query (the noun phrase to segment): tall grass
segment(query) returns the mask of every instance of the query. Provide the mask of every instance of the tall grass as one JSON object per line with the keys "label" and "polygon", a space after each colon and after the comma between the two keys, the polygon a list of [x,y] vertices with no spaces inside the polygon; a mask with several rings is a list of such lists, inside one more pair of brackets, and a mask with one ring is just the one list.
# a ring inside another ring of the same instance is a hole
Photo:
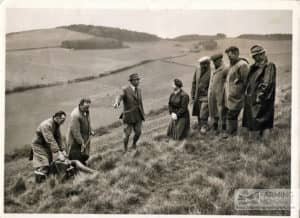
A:
{"label": "tall grass", "polygon": [[[82,174],[73,179],[61,184],[55,177],[48,178],[46,182],[38,185],[34,184],[31,165],[20,160],[13,162],[6,166],[5,189],[5,212],[46,213],[128,213],[151,214],[217,214],[256,215],[289,215],[289,211],[259,211],[235,210],[233,197],[236,189],[245,188],[254,189],[285,188],[289,189],[291,184],[290,167],[291,146],[290,135],[291,107],[289,103],[290,89],[287,89],[283,97],[276,110],[275,126],[268,141],[257,141],[247,137],[247,131],[242,131],[235,137],[224,139],[211,133],[202,136],[197,132],[192,132],[187,140],[182,142],[175,142],[166,138],[164,134],[157,132],[144,136],[138,147],[137,151],[133,150],[123,155],[121,144],[109,145],[102,147],[101,154],[97,154],[89,161],[90,166],[98,170],[98,174],[89,176]],[[15,177],[13,173],[22,170],[20,176]],[[155,118],[159,113],[154,111],[150,113]]]}

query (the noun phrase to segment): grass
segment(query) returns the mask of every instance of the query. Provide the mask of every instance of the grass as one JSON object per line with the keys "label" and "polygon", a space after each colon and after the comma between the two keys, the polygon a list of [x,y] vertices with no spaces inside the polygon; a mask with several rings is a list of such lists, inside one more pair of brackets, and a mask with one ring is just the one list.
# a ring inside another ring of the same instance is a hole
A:
{"label": "grass", "polygon": [[[289,215],[289,211],[238,211],[234,209],[233,197],[235,189],[244,188],[266,189],[271,188],[290,188],[290,136],[291,106],[285,103],[277,106],[281,109],[276,111],[275,127],[269,140],[265,143],[249,140],[245,131],[240,131],[238,136],[227,139],[223,139],[210,133],[204,136],[194,131],[185,142],[178,143],[168,139],[158,130],[146,135],[140,143],[137,151],[131,151],[123,156],[121,144],[109,144],[103,147],[101,153],[95,154],[89,162],[90,166],[98,170],[99,174],[90,176],[83,175],[65,183],[61,183],[54,177],[48,179],[44,184],[34,185],[30,167],[25,168],[26,176],[15,177],[7,175],[5,189],[5,212],[70,213],[110,213],[167,214],[225,214],[248,215]],[[15,169],[5,172],[9,175],[18,169],[19,159],[12,163],[5,169]],[[157,112],[152,112],[153,116],[148,122],[154,122],[157,116]],[[290,88],[281,96],[289,96]]]}

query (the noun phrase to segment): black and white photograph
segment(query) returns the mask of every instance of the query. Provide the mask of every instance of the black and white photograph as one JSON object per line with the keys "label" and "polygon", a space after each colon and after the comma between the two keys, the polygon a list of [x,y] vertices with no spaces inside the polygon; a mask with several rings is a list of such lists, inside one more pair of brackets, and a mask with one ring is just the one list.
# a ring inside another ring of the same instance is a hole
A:
{"label": "black and white photograph", "polygon": [[5,94],[3,174],[3,214],[101,214],[218,215],[290,216],[297,206],[291,203],[292,180],[296,175],[292,173],[292,140],[292,96],[295,59],[293,46],[298,37],[293,28],[298,5],[291,1],[284,7],[241,8],[205,9],[197,8],[167,9],[147,8],[133,9],[127,8],[65,7],[6,7],[4,16],[5,64]]}

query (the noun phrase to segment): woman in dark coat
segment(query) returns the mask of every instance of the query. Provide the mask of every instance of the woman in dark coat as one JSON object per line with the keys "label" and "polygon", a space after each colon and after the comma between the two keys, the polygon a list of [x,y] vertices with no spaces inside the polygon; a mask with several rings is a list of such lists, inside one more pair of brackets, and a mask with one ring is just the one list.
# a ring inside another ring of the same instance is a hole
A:
{"label": "woman in dark coat", "polygon": [[250,68],[247,83],[245,102],[244,106],[243,123],[243,127],[247,127],[251,131],[260,131],[260,134],[263,136],[264,130],[273,128],[274,116],[275,88],[276,90],[276,67],[274,63],[268,61],[265,51],[261,46],[256,45],[251,48],[251,52],[253,59],[254,57],[255,62]]}
{"label": "woman in dark coat", "polygon": [[171,116],[171,120],[168,128],[167,135],[171,138],[175,140],[181,140],[187,137],[188,134],[190,129],[190,117],[188,107],[189,101],[189,97],[187,93],[182,90],[182,85],[183,87],[182,81],[178,79],[174,79],[173,87],[174,91],[170,96],[169,101],[169,112]]}

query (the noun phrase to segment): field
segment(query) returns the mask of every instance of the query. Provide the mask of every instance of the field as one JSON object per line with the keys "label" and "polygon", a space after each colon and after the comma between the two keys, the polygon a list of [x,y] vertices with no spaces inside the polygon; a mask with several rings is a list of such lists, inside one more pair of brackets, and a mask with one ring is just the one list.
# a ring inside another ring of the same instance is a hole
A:
{"label": "field", "polygon": [[[20,67],[18,61],[23,61],[24,57],[36,57],[43,65],[44,69],[58,68],[57,73],[62,72],[61,80],[79,77],[81,71],[99,73],[99,68],[108,70],[145,59],[156,59],[184,54],[186,56],[158,60],[104,77],[89,81],[28,91],[6,95],[6,122],[5,153],[11,153],[15,148],[27,149],[37,125],[56,110],[62,109],[68,113],[77,105],[80,96],[90,96],[92,100],[92,121],[94,128],[103,127],[100,136],[92,140],[93,152],[89,165],[100,172],[95,176],[79,176],[73,181],[61,184],[54,178],[50,178],[46,183],[36,186],[33,180],[31,163],[25,157],[11,160],[5,164],[5,212],[82,213],[135,213],[168,214],[265,214],[288,215],[290,211],[234,211],[233,196],[236,188],[290,188],[290,136],[291,102],[291,41],[257,41],[242,39],[226,39],[218,41],[219,47],[216,51],[193,53],[188,52],[194,42],[161,41],[156,44],[146,43],[132,43],[130,52],[125,49],[98,51],[69,51],[55,49],[7,52],[7,56],[12,55],[7,69]],[[176,77],[183,79],[185,90],[189,93],[196,60],[202,56],[220,51],[232,44],[239,46],[243,57],[247,57],[250,46],[257,43],[267,48],[269,59],[278,66],[277,79],[276,112],[275,128],[269,141],[265,144],[248,139],[244,130],[240,131],[237,137],[225,140],[210,134],[203,136],[193,131],[186,141],[178,143],[169,140],[164,136],[170,118],[165,110],[170,92],[172,79]],[[143,133],[138,149],[122,156],[122,128],[117,126],[104,127],[117,121],[120,111],[111,109],[114,98],[122,86],[126,84],[128,75],[135,72],[140,73],[145,108],[148,115],[143,128]],[[28,61],[23,64],[30,76],[38,77],[40,70],[35,62]],[[16,74],[10,81],[17,83],[20,75]],[[47,77],[47,82],[55,81],[57,77],[53,75],[52,80]],[[28,76],[23,76],[24,83],[28,83]],[[69,119],[62,130],[65,134]],[[11,76],[11,71],[7,71],[7,79]],[[106,63],[101,61],[97,62],[99,60],[109,59]],[[72,54],[65,57],[66,51]],[[61,70],[71,68],[75,70]]]}

